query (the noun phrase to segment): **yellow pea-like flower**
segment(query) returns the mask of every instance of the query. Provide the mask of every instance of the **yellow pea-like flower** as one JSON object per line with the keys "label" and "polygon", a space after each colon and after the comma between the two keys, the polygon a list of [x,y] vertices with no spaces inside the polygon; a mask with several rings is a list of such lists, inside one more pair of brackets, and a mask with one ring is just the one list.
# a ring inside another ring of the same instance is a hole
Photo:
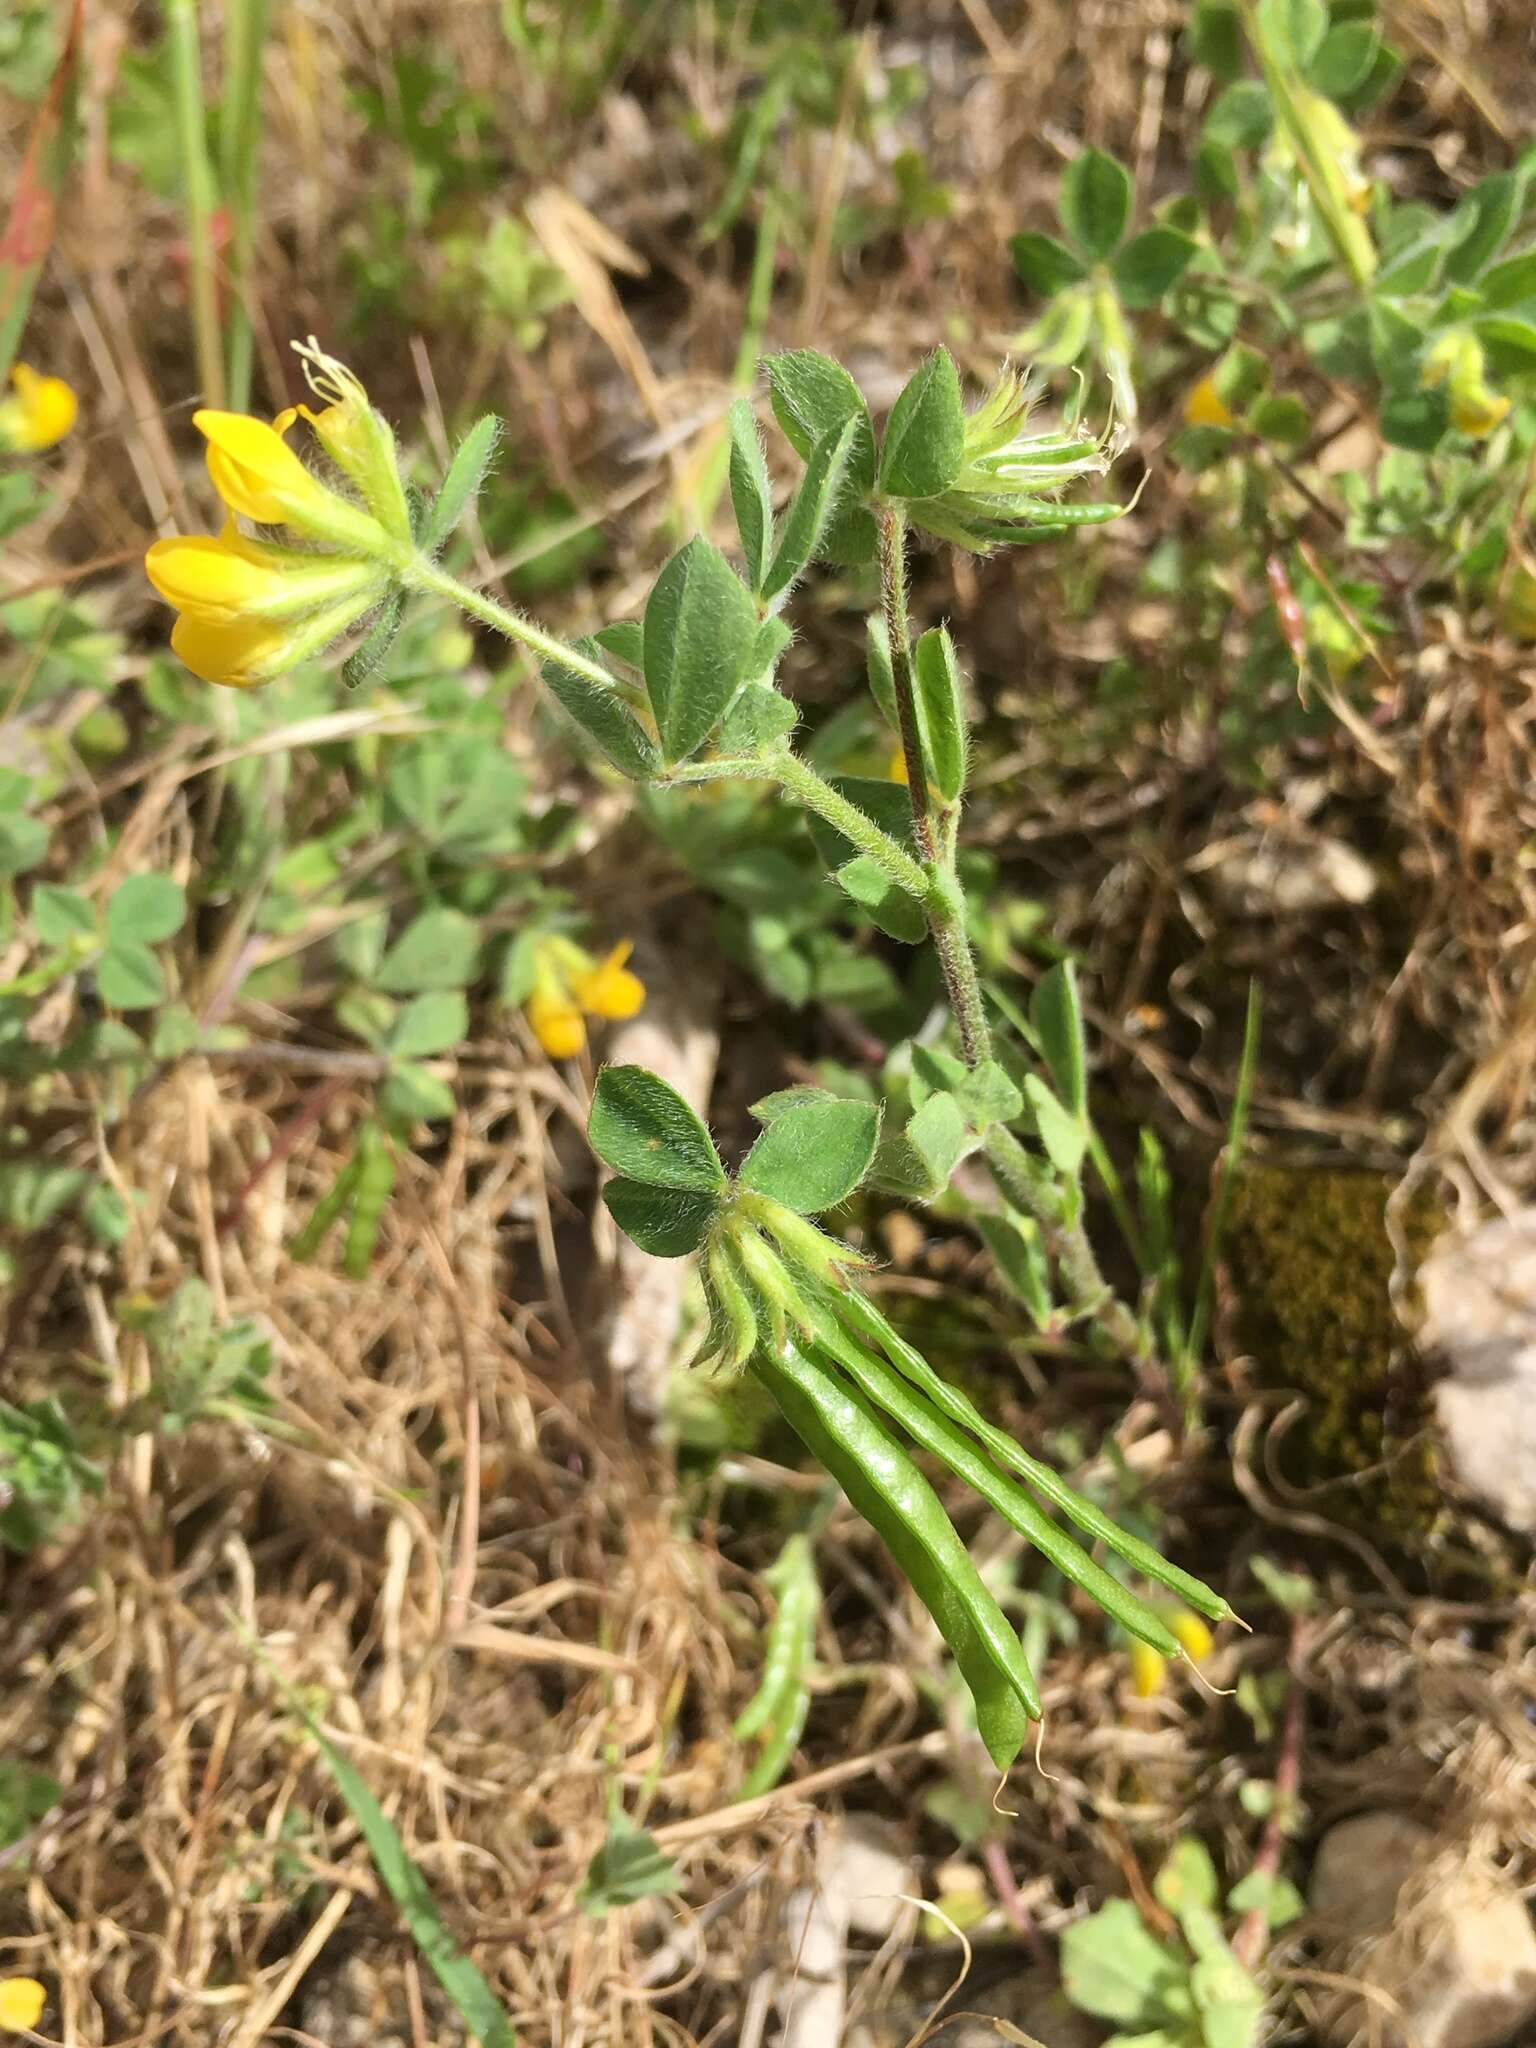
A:
{"label": "yellow pea-like flower", "polygon": [[589,970],[573,975],[570,985],[572,995],[584,1011],[607,1020],[626,1020],[637,1014],[646,999],[643,982],[625,964],[633,949],[632,942],[624,941],[614,947],[606,957]]}
{"label": "yellow pea-like flower", "polygon": [[646,999],[643,981],[624,965],[632,951],[632,941],[619,942],[601,961],[564,934],[550,933],[536,943],[534,958],[534,987],[524,1006],[528,1020],[543,1049],[553,1058],[571,1058],[580,1052],[588,1042],[584,1015],[611,1021],[625,1020],[637,1014]]}
{"label": "yellow pea-like flower", "polygon": [[552,1059],[575,1058],[584,1048],[587,1041],[586,1027],[580,1008],[574,1000],[557,987],[535,988],[527,1001],[526,1012],[530,1025],[543,1049]]}
{"label": "yellow pea-like flower", "polygon": [[182,613],[171,633],[171,648],[190,670],[206,681],[242,688],[268,683],[317,654],[357,621],[360,604],[354,599],[291,622],[236,615],[223,619],[193,610]]}
{"label": "yellow pea-like flower", "polygon": [[1485,387],[1459,392],[1452,388],[1450,407],[1450,421],[1456,431],[1474,438],[1484,438],[1501,422],[1510,410],[1510,399]]}
{"label": "yellow pea-like flower", "polygon": [[46,1989],[39,1981],[25,1977],[0,1978],[0,2029],[11,2031],[31,2031],[37,2027],[46,2003]]}
{"label": "yellow pea-like flower", "polygon": [[289,408],[269,424],[245,415],[202,409],[193,415],[193,423],[208,441],[207,462],[210,478],[229,511],[264,525],[287,525],[305,537],[381,559],[387,556],[392,542],[376,518],[314,477],[283,437],[299,416],[298,408]]}
{"label": "yellow pea-like flower", "polygon": [[145,557],[146,574],[160,595],[183,612],[191,612],[211,622],[230,623],[242,618],[280,619],[296,617],[352,596],[371,599],[378,594],[384,578],[376,566],[358,557],[307,555],[274,549],[241,536],[230,523],[221,535],[178,535],[155,542]]}
{"label": "yellow pea-like flower", "polygon": [[1190,1610],[1181,1608],[1167,1615],[1168,1626],[1191,1661],[1196,1664],[1203,1662],[1211,1653],[1214,1646],[1213,1635],[1202,1618]]}
{"label": "yellow pea-like flower", "polygon": [[1235,417],[1217,389],[1213,376],[1207,374],[1194,385],[1186,396],[1183,408],[1184,420],[1188,425],[1230,428],[1236,424]]}
{"label": "yellow pea-like flower", "polygon": [[[281,411],[271,423],[242,414],[202,408],[193,421],[206,440],[209,475],[231,515],[220,534],[182,535],[159,540],[146,553],[145,570],[156,590],[182,614],[171,636],[172,649],[202,679],[243,688],[267,682],[315,655],[373,611],[405,568],[411,543],[409,515],[391,434],[354,376],[310,345],[303,353],[312,388],[333,401],[320,416],[297,406]],[[314,476],[286,437],[303,414],[326,450],[360,490],[365,504]],[[235,520],[293,530],[299,546],[247,535]]]}
{"label": "yellow pea-like flower", "polygon": [[1162,1691],[1165,1679],[1166,1661],[1159,1652],[1146,1643],[1137,1640],[1132,1642],[1130,1652],[1133,1689],[1136,1697],[1144,1699],[1154,1697]]}
{"label": "yellow pea-like flower", "polygon": [[[1187,1608],[1170,1606],[1158,1609],[1162,1618],[1190,1661],[1198,1665],[1209,1656],[1214,1646],[1214,1639],[1202,1618]],[[1166,1680],[1167,1661],[1159,1651],[1138,1639],[1129,1645],[1132,1685],[1136,1697],[1144,1699],[1155,1697],[1163,1691]]]}
{"label": "yellow pea-like flower", "polygon": [[0,449],[21,453],[36,453],[55,445],[71,431],[78,417],[79,401],[72,387],[60,377],[42,375],[24,363],[16,363],[11,372],[12,392],[0,401]]}

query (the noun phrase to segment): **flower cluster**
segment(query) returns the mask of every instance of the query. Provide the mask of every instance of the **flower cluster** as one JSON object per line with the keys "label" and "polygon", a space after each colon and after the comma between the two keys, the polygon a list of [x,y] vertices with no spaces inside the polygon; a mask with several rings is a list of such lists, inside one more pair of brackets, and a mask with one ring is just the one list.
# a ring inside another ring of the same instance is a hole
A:
{"label": "flower cluster", "polygon": [[78,416],[78,398],[69,384],[59,377],[42,375],[23,363],[17,363],[11,371],[11,392],[0,399],[0,452],[37,453],[55,445],[71,431]]}
{"label": "flower cluster", "polygon": [[645,988],[638,976],[625,965],[632,950],[632,942],[621,942],[600,960],[563,934],[550,934],[538,939],[533,952],[533,985],[524,1005],[527,1018],[542,1048],[554,1059],[575,1057],[587,1045],[586,1016],[618,1022],[634,1016],[645,1002]]}
{"label": "flower cluster", "polygon": [[[146,571],[156,590],[181,613],[170,638],[173,649],[193,672],[208,681],[244,688],[267,682],[327,647],[375,610],[391,592],[394,565],[411,543],[411,522],[392,434],[355,377],[312,345],[301,351],[312,390],[328,402],[318,414],[306,405],[286,409],[270,424],[247,416],[204,408],[193,421],[206,440],[208,473],[230,515],[220,534],[179,536],[155,542],[146,556]],[[335,488],[311,471],[285,438],[300,418],[352,491]],[[281,529],[283,538],[247,535],[235,522],[242,519],[262,529]]]}

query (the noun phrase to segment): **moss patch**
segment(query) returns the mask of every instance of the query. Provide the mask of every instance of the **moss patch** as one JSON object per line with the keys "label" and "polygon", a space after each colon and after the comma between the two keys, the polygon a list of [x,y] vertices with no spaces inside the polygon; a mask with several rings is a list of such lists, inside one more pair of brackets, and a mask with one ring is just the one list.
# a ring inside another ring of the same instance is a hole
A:
{"label": "moss patch", "polygon": [[[1433,1447],[1413,1359],[1388,1295],[1395,1255],[1385,1224],[1385,1207],[1395,1184],[1391,1177],[1367,1171],[1258,1166],[1247,1169],[1237,1181],[1224,1250],[1234,1295],[1236,1341],[1255,1360],[1262,1384],[1305,1394],[1309,1413],[1289,1440],[1293,1480],[1306,1485],[1387,1467],[1375,1478],[1321,1496],[1317,1507],[1327,1515],[1404,1536],[1428,1529],[1440,1508]],[[1429,1196],[1410,1205],[1404,1224],[1414,1259],[1420,1258],[1443,1220],[1438,1204]]]}

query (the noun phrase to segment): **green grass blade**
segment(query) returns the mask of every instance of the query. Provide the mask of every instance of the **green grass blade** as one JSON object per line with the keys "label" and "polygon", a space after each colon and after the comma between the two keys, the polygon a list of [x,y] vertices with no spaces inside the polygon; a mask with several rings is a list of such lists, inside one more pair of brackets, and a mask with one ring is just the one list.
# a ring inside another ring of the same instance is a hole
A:
{"label": "green grass blade", "polygon": [[250,397],[253,343],[251,308],[255,294],[254,257],[258,155],[261,131],[262,54],[267,30],[268,0],[225,0],[223,115],[221,135],[221,177],[230,216],[231,295],[229,313],[227,402],[232,410],[247,411]]}
{"label": "green grass blade", "polygon": [[401,1911],[415,1943],[473,2037],[486,2048],[515,2048],[516,2035],[502,2005],[472,1962],[456,1946],[419,1867],[407,1853],[394,1826],[382,1810],[359,1772],[325,1734],[319,1723],[289,1688],[283,1688],[288,1704],[314,1738],[337,1787],[359,1827],[380,1878]]}
{"label": "green grass blade", "polygon": [[1189,1329],[1187,1351],[1191,1362],[1197,1362],[1202,1353],[1210,1321],[1220,1247],[1228,1215],[1236,1172],[1244,1149],[1259,1047],[1262,1009],[1259,985],[1255,982],[1250,984],[1242,1050],[1226,1146]]}
{"label": "green grass blade", "polygon": [[189,283],[195,349],[203,404],[222,409],[225,386],[213,241],[214,177],[207,149],[207,126],[202,89],[200,41],[196,0],[165,0],[165,23],[171,62],[186,214]]}

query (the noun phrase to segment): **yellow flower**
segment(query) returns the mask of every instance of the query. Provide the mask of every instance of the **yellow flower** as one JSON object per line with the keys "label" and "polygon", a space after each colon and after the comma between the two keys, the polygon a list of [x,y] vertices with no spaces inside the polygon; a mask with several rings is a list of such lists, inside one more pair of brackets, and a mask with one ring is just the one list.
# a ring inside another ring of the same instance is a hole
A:
{"label": "yellow flower", "polygon": [[1187,1657],[1195,1664],[1201,1663],[1210,1655],[1214,1645],[1212,1634],[1202,1618],[1189,1610],[1181,1608],[1167,1615],[1168,1626],[1179,1642]]}
{"label": "yellow flower", "polygon": [[273,680],[318,653],[356,622],[359,606],[354,599],[293,623],[232,615],[228,620],[190,610],[178,618],[171,634],[171,648],[191,671],[206,681],[238,687],[252,687]]}
{"label": "yellow flower", "polygon": [[1196,383],[1187,394],[1183,409],[1184,418],[1187,425],[1231,428],[1236,424],[1235,417],[1218,391],[1213,376],[1208,374]]}
{"label": "yellow flower", "polygon": [[[145,557],[146,574],[158,592],[182,614],[172,634],[172,649],[204,680],[245,688],[269,681],[322,651],[373,609],[385,595],[410,543],[409,517],[388,428],[369,407],[360,383],[331,359],[316,356],[326,376],[311,383],[337,400],[322,416],[297,407],[282,411],[271,424],[245,415],[205,409],[193,416],[207,443],[208,473],[231,514],[220,535],[183,535],[156,541]],[[285,438],[302,412],[378,514],[315,477]],[[292,528],[308,545],[300,548],[248,536],[237,529],[236,516],[263,526]],[[348,455],[365,440],[373,460],[366,473],[349,467]]]}
{"label": "yellow flower", "polygon": [[620,942],[600,961],[564,935],[550,933],[537,942],[534,952],[534,987],[524,1006],[530,1025],[544,1050],[554,1059],[574,1057],[585,1047],[587,1035],[584,1014],[608,1020],[625,1020],[635,1015],[645,1002],[644,984],[625,964],[632,950],[631,942]]}
{"label": "yellow flower", "polygon": [[541,1046],[554,1060],[577,1056],[586,1046],[586,1027],[580,1008],[572,999],[555,988],[535,988],[528,999],[526,1009],[529,1022]]}
{"label": "yellow flower", "polygon": [[909,779],[904,748],[898,744],[893,750],[887,763],[886,775],[889,781],[905,786],[909,785]]}
{"label": "yellow flower", "polygon": [[35,2029],[42,2015],[46,2001],[46,1988],[38,1981],[25,1977],[0,1978],[0,2029],[21,2032]]}
{"label": "yellow flower", "polygon": [[572,994],[583,1010],[602,1019],[617,1021],[626,1020],[637,1014],[645,1000],[644,984],[625,964],[633,949],[632,942],[625,941],[615,946],[605,958],[589,970],[572,975],[570,985]]}
{"label": "yellow flower", "polygon": [[301,533],[346,544],[383,540],[377,523],[313,476],[283,437],[299,415],[292,407],[270,424],[248,416],[210,409],[194,412],[193,423],[208,441],[207,466],[217,492],[232,512],[265,525],[289,524]]}
{"label": "yellow flower", "polygon": [[1149,1645],[1139,1640],[1134,1640],[1130,1652],[1133,1687],[1136,1697],[1144,1699],[1156,1696],[1163,1688],[1166,1665],[1163,1656]]}
{"label": "yellow flower", "polygon": [[229,623],[243,618],[278,619],[298,616],[352,596],[376,597],[383,585],[383,572],[363,558],[319,554],[307,555],[246,539],[229,522],[221,535],[187,535],[158,540],[145,555],[146,573],[159,594],[178,609],[212,622]]}
{"label": "yellow flower", "polygon": [[78,399],[72,388],[61,378],[41,375],[24,363],[16,363],[11,372],[12,394],[0,400],[0,449],[33,454],[55,445],[72,430],[78,415]]}
{"label": "yellow flower", "polygon": [[1467,329],[1454,329],[1440,337],[1427,352],[1419,377],[1422,389],[1446,385],[1450,420],[1455,430],[1472,438],[1485,438],[1510,410],[1510,400],[1492,389],[1486,378],[1486,359],[1479,339]]}
{"label": "yellow flower", "polygon": [[[1185,1608],[1166,1607],[1160,1610],[1162,1618],[1190,1661],[1198,1665],[1208,1657],[1214,1645],[1210,1630],[1198,1615]],[[1167,1661],[1154,1647],[1135,1639],[1130,1647],[1132,1685],[1136,1696],[1144,1699],[1156,1696],[1164,1689]]]}
{"label": "yellow flower", "polygon": [[1452,388],[1449,418],[1455,430],[1470,437],[1481,438],[1490,433],[1510,410],[1510,399],[1485,388],[1459,392]]}

